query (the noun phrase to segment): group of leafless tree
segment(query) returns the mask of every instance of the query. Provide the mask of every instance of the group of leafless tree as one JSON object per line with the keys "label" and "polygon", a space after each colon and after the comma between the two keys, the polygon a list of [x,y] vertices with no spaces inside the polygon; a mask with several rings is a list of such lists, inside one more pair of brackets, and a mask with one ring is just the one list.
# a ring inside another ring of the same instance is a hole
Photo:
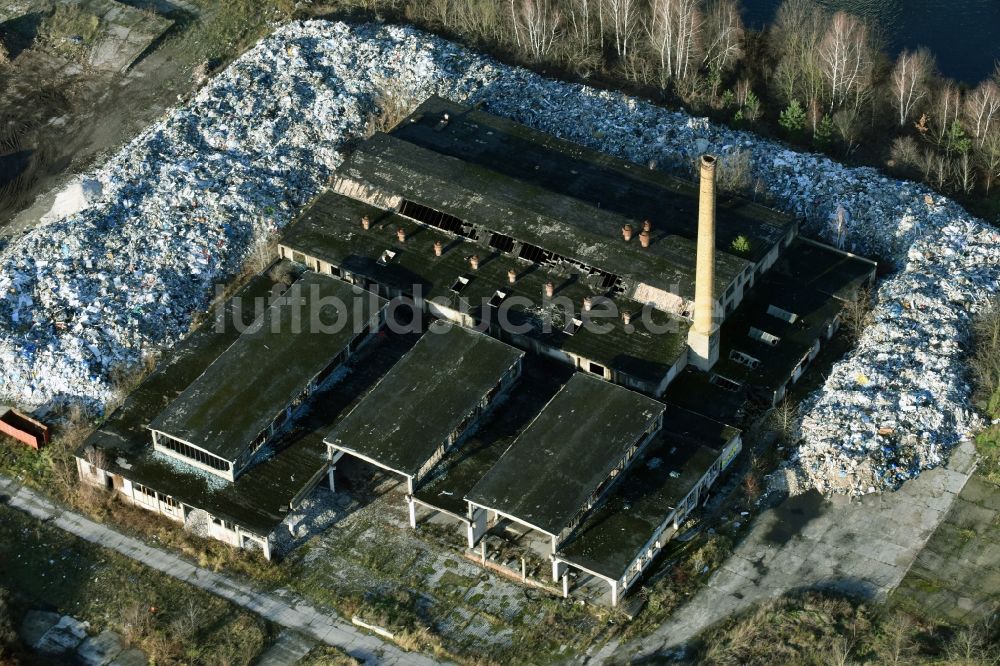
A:
{"label": "group of leafless tree", "polygon": [[404,7],[406,15],[419,23],[439,25],[474,42],[502,47],[535,66],[561,66],[584,76],[625,77],[632,87],[681,101],[691,109],[766,131],[776,131],[795,141],[842,154],[863,153],[867,160],[888,159],[888,164],[941,189],[969,193],[978,188],[988,192],[1000,176],[1000,74],[970,89],[938,76],[933,56],[924,48],[902,52],[893,63],[881,49],[877,31],[860,18],[844,12],[829,13],[812,0],[784,0],[772,25],[764,33],[744,28],[738,0],[379,0],[375,3]]}

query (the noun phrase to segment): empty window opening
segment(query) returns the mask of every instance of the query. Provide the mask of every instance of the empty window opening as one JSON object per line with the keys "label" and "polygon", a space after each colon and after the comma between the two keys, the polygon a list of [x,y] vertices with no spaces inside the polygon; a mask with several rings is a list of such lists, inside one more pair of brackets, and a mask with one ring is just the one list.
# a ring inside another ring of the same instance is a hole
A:
{"label": "empty window opening", "polygon": [[166,436],[158,438],[158,443],[162,446],[181,455],[186,458],[193,460],[217,470],[224,471],[229,471],[229,463],[217,457]]}
{"label": "empty window opening", "polygon": [[604,378],[605,375],[605,367],[599,364],[593,362],[589,362],[589,371]]}
{"label": "empty window opening", "polygon": [[329,273],[334,276],[339,277],[341,276],[341,272],[338,266],[330,265],[329,268]]}
{"label": "empty window opening", "polygon": [[492,233],[489,243],[489,246],[494,248],[502,252],[509,253],[513,251],[515,243],[514,239],[512,237],[497,233]]}
{"label": "empty window opening", "polygon": [[798,315],[773,305],[769,305],[766,313],[788,323],[795,323],[798,319]]}
{"label": "empty window opening", "polygon": [[469,283],[471,279],[467,276],[463,275],[459,276],[455,283],[451,286],[451,290],[456,293],[460,293]]}
{"label": "empty window opening", "polygon": [[133,484],[135,489],[139,491],[140,493],[149,497],[155,500],[156,498],[156,492],[151,489],[140,484]]}
{"label": "empty window opening", "polygon": [[378,264],[385,265],[392,261],[392,259],[396,256],[396,252],[392,250],[385,250],[382,254],[378,260]]}
{"label": "empty window opening", "polygon": [[729,355],[730,360],[734,361],[751,369],[755,369],[759,367],[761,363],[759,360],[749,355],[737,350],[732,350]]}
{"label": "empty window opening", "polygon": [[749,338],[775,346],[780,342],[780,338],[774,335],[756,328],[751,327],[749,331]]}
{"label": "empty window opening", "polygon": [[551,254],[541,248],[527,243],[523,243],[519,254],[520,258],[537,263],[542,263],[546,261],[550,258]]}
{"label": "empty window opening", "polygon": [[725,390],[732,392],[736,392],[740,390],[741,384],[739,383],[719,375],[712,375],[711,383]]}
{"label": "empty window opening", "polygon": [[306,260],[305,255],[301,252],[292,251],[292,260],[297,263],[305,264]]}
{"label": "empty window opening", "polygon": [[613,291],[621,291],[621,279],[619,276],[601,271],[597,273],[602,276],[601,289]]}
{"label": "empty window opening", "polygon": [[400,213],[417,221],[455,234],[475,239],[476,235],[475,230],[460,219],[454,216],[408,200],[404,200],[400,208]]}
{"label": "empty window opening", "polygon": [[489,305],[493,307],[499,307],[503,301],[507,296],[505,292],[497,290],[489,301]]}

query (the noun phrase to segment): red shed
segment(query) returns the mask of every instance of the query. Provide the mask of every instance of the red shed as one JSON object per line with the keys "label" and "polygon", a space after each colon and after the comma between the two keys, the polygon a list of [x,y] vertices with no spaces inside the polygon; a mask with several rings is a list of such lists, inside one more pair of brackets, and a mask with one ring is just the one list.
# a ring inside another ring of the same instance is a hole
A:
{"label": "red shed", "polygon": [[0,431],[36,449],[40,449],[44,445],[49,443],[50,435],[49,428],[43,424],[13,409],[9,409],[0,418]]}

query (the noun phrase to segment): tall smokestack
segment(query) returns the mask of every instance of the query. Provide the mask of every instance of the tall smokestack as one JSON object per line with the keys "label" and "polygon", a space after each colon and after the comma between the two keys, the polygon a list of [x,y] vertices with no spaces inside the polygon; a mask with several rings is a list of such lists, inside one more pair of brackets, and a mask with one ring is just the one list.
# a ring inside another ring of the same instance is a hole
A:
{"label": "tall smokestack", "polygon": [[719,351],[718,323],[715,316],[714,276],[715,270],[715,178],[716,158],[710,155],[702,155],[700,163],[700,182],[694,320],[688,335],[688,342],[691,352],[689,359],[698,369],[709,370],[718,359]]}

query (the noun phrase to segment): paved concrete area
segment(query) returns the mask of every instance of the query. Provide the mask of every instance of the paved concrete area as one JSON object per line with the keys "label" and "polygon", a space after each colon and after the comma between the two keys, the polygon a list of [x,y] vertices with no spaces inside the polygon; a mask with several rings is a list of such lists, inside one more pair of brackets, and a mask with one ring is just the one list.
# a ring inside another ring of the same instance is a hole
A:
{"label": "paved concrete area", "polygon": [[37,493],[8,478],[0,476],[0,498],[7,497],[10,506],[86,540],[116,551],[163,573],[215,594],[282,626],[300,633],[309,638],[340,648],[355,658],[367,663],[403,666],[420,665],[429,666],[438,662],[421,654],[409,652],[361,631],[332,613],[322,611],[293,599],[261,592],[250,585],[191,564],[178,556],[153,547],[55,505]]}
{"label": "paved concrete area", "polygon": [[975,452],[972,443],[960,444],[945,467],[923,472],[919,477],[904,484],[898,491],[852,499],[843,495],[827,499],[814,492],[793,497],[756,518],[749,534],[699,593],[653,633],[623,646],[611,643],[591,657],[591,662],[614,662],[647,658],[677,648],[710,626],[757,603],[799,589],[835,589],[881,602],[900,584],[918,555],[949,511],[975,467]]}
{"label": "paved concrete area", "polygon": [[257,661],[255,666],[293,666],[301,661],[317,644],[300,634],[289,630],[285,630],[280,633],[275,641]]}
{"label": "paved concrete area", "polygon": [[893,595],[893,600],[944,622],[973,624],[989,619],[1000,607],[1000,488],[976,474],[968,481],[946,517],[934,533]]}

